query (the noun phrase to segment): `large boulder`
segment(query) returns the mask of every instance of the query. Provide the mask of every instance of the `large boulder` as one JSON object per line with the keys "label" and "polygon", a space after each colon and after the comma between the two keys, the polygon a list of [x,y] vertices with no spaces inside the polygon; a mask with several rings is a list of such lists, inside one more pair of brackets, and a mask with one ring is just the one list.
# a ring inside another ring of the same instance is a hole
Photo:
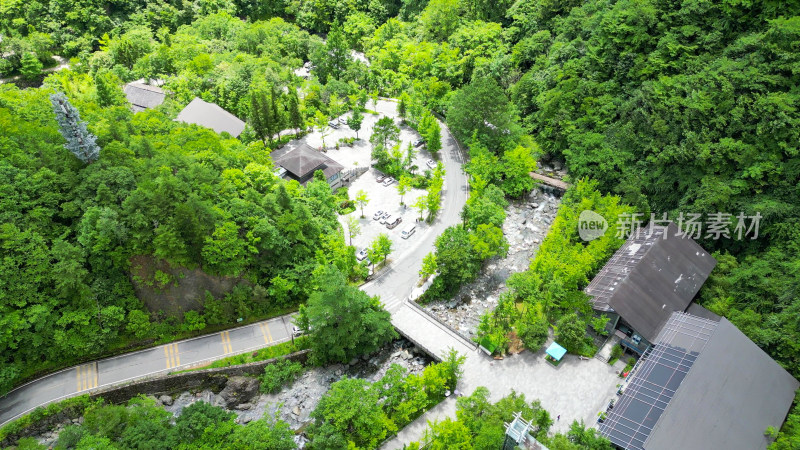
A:
{"label": "large boulder", "polygon": [[252,378],[239,376],[229,377],[224,389],[218,394],[227,408],[231,409],[238,405],[249,402],[259,394],[259,380]]}

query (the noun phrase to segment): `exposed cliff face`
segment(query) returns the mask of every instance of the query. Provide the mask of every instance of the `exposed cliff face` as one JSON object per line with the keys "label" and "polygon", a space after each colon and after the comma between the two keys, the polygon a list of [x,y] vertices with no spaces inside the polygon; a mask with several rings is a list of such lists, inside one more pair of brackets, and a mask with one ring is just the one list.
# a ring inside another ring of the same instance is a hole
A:
{"label": "exposed cliff face", "polygon": [[140,255],[130,258],[130,277],[137,296],[151,312],[161,311],[170,316],[182,317],[185,312],[202,308],[207,291],[215,298],[223,297],[232,291],[239,284],[251,285],[248,281],[241,278],[209,275],[200,268],[173,267],[165,261],[151,256]]}

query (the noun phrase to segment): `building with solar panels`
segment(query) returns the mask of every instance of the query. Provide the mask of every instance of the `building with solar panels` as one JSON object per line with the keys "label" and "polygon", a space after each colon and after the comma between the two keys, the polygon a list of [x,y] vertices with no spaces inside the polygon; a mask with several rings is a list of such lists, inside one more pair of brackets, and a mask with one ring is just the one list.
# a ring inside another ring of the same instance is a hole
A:
{"label": "building with solar panels", "polygon": [[698,305],[692,304],[693,299],[716,264],[716,260],[691,238],[681,235],[679,229],[673,222],[666,226],[642,227],[626,241],[585,289],[597,315],[604,314],[610,318],[606,328],[611,337],[609,348],[618,342],[623,348],[639,355],[643,354],[655,340],[664,324],[675,310],[714,318],[713,314]]}
{"label": "building with solar panels", "polygon": [[764,449],[769,443],[764,431],[770,426],[780,428],[790,408],[800,383],[781,367],[726,319],[714,320],[680,312],[673,312],[648,350],[629,376],[622,395],[599,426],[599,432],[620,449],[670,450],[675,449]]}

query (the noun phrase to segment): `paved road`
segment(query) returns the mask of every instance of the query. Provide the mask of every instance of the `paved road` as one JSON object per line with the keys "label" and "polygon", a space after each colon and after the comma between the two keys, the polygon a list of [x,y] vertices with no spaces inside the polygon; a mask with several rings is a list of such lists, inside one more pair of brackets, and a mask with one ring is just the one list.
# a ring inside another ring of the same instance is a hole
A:
{"label": "paved road", "polygon": [[179,370],[199,365],[228,356],[243,353],[290,340],[292,314],[216,333],[97,361],[66,369],[33,381],[14,390],[0,400],[0,425],[5,423],[39,406],[92,390],[151,375]]}
{"label": "paved road", "polygon": [[[21,386],[0,399],[0,425],[16,418],[39,406],[92,390],[156,374],[183,369],[231,355],[243,353],[290,340],[291,316],[282,317],[230,330],[93,362],[63,370]],[[431,225],[421,224],[406,246],[392,258],[393,262],[371,282],[361,288],[371,295],[379,295],[389,311],[393,313],[393,324],[405,335],[439,357],[446,348],[459,345],[459,339],[451,332],[404,303],[418,281],[423,257],[432,250],[436,239],[446,227],[460,222],[460,213],[468,195],[468,185],[466,176],[462,169],[462,158],[455,140],[442,123],[443,148],[440,154],[446,168],[442,207],[438,218]],[[387,107],[394,109],[392,103],[381,101]]]}

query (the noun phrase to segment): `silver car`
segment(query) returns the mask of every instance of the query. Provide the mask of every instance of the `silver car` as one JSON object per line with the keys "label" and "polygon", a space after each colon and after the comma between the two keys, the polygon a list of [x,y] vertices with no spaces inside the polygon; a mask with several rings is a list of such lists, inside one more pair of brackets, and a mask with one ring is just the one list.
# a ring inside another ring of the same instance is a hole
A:
{"label": "silver car", "polygon": [[388,178],[387,178],[383,181],[383,185],[385,186],[389,186],[395,182],[394,178],[390,177]]}

